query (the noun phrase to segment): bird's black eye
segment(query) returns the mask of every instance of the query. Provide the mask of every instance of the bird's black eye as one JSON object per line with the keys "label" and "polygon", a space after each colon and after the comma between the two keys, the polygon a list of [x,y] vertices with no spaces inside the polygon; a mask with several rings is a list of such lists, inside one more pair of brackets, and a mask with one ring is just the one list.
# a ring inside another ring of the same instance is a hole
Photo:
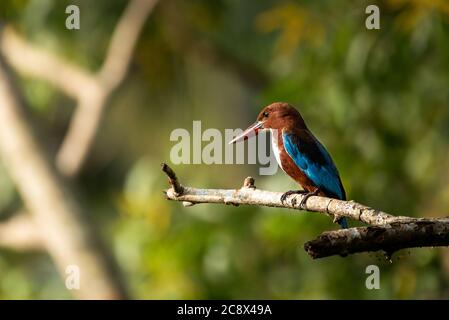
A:
{"label": "bird's black eye", "polygon": [[263,114],[264,117],[267,118],[268,118],[269,114],[266,110]]}

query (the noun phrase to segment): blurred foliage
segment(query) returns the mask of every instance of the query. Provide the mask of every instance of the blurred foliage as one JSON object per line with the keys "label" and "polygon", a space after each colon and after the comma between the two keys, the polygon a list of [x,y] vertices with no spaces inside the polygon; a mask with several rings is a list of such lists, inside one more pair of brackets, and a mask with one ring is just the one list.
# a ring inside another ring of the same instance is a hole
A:
{"label": "blurred foliage", "polygon": [[[147,23],[135,53],[127,79],[114,95],[88,162],[76,184],[80,197],[114,251],[135,298],[243,298],[328,299],[449,298],[449,251],[445,249],[417,249],[400,251],[388,263],[382,254],[362,254],[345,258],[335,257],[312,261],[303,250],[302,244],[325,230],[336,228],[326,216],[267,208],[206,205],[183,208],[181,204],[165,201],[161,191],[168,186],[158,164],[168,160],[171,146],[170,133],[175,128],[192,129],[192,120],[202,120],[202,128],[243,128],[254,120],[261,107],[275,101],[287,101],[298,107],[314,132],[330,151],[340,171],[350,199],[393,213],[415,216],[446,216],[449,205],[449,23],[449,3],[445,0],[395,0],[375,1],[381,11],[381,30],[365,29],[365,9],[372,1],[309,1],[165,0],[160,3]],[[100,65],[114,26],[127,1],[100,1],[12,0],[0,2],[0,20],[13,25],[34,43],[91,70]],[[66,298],[70,296],[46,254],[20,253],[0,249],[0,298]],[[56,150],[66,129],[74,103],[50,86],[38,80],[21,78],[20,85],[51,150]],[[280,172],[274,176],[257,176],[258,165],[179,165],[174,168],[185,184],[208,187],[237,187],[248,174],[256,177],[256,186],[275,190],[295,189],[294,182]],[[6,218],[21,207],[21,201],[4,169],[0,167],[0,218]],[[81,11],[81,31],[65,30],[65,6],[78,3]],[[379,265],[381,272],[381,290],[367,290],[365,268],[371,264]]]}

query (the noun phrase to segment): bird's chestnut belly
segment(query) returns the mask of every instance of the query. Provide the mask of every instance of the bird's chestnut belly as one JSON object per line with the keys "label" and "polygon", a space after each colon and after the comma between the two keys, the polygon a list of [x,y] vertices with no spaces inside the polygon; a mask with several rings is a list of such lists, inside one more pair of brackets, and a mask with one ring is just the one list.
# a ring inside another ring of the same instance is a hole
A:
{"label": "bird's chestnut belly", "polygon": [[277,140],[272,129],[272,148],[276,159],[279,165],[283,171],[299,184],[300,184],[302,188],[308,192],[314,192],[317,188],[309,178],[299,169],[291,158],[287,153],[284,148],[282,138],[282,132],[279,132]]}

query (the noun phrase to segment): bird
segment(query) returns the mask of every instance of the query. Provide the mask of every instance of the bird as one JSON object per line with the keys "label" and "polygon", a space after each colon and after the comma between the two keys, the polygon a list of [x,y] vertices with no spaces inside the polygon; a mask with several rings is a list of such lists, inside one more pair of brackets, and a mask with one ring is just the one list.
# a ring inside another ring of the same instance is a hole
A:
{"label": "bird", "polygon": [[[329,153],[320,141],[312,134],[298,110],[287,102],[275,102],[263,108],[260,112],[255,123],[249,127],[229,142],[230,145],[256,135],[262,130],[269,130],[271,134],[271,143],[275,157],[280,168],[303,188],[303,190],[290,190],[282,194],[280,199],[283,204],[291,194],[305,194],[299,206],[304,210],[307,199],[312,195],[323,196],[346,201],[346,193],[336,166]],[[336,220],[343,228],[347,228],[348,224],[345,216]]]}

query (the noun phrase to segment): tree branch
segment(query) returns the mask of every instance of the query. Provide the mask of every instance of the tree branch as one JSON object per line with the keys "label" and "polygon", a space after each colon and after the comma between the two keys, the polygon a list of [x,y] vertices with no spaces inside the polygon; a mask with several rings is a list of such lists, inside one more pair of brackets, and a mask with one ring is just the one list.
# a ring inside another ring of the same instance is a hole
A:
{"label": "tree branch", "polygon": [[107,100],[112,92],[118,87],[125,77],[139,35],[148,16],[152,11],[158,0],[132,0],[126,8],[113,33],[109,47],[103,65],[98,73],[94,75],[95,85],[89,90],[85,92],[79,98],[78,106],[60,150],[57,157],[56,162],[61,171],[69,176],[73,176],[77,174],[83,164],[92,145],[102,119]]}
{"label": "tree branch", "polygon": [[397,222],[382,227],[376,226],[344,229],[335,231],[325,232],[312,241],[305,243],[304,247],[307,253],[314,259],[337,255],[345,256],[351,254],[363,252],[384,251],[389,258],[395,252],[401,249],[407,248],[424,247],[449,246],[449,219],[436,219],[432,221],[425,221],[423,220],[410,223],[405,223]]}
{"label": "tree branch", "polygon": [[110,95],[120,84],[124,79],[130,63],[134,49],[141,31],[147,18],[152,11],[158,0],[132,0],[127,6],[112,35],[109,47],[103,65],[98,73],[93,76],[94,84],[86,91],[80,93],[77,108],[69,127],[68,131],[57,156],[57,164],[60,170],[67,176],[73,176],[77,174],[85,161],[88,153],[93,143],[101,121],[107,101]]}
{"label": "tree branch", "polygon": [[92,75],[88,72],[77,66],[53,54],[30,43],[22,37],[10,26],[3,26],[0,39],[0,50],[6,61],[20,73],[26,76],[42,79],[59,89],[72,98],[78,99],[79,95],[93,85]]}
{"label": "tree branch", "polygon": [[[352,201],[345,201],[317,196],[310,196],[305,203],[307,211],[321,213],[333,217],[335,221],[343,217],[355,220],[374,226],[370,227],[354,228],[325,232],[316,239],[305,244],[305,249],[312,258],[319,258],[334,255],[345,256],[352,253],[383,250],[390,255],[397,250],[404,248],[432,246],[449,246],[449,218],[414,218],[402,216],[395,216],[363,205]],[[290,196],[283,204],[280,199],[283,193],[256,189],[253,179],[249,177],[245,179],[244,185],[238,189],[201,189],[183,186],[179,189],[180,184],[173,171],[167,165],[163,163],[163,171],[172,173],[169,177],[169,182],[172,187],[164,192],[168,200],[182,201],[185,206],[189,206],[201,203],[216,203],[238,205],[253,205],[301,210],[300,203],[305,195],[299,194]]]}
{"label": "tree branch", "polygon": [[147,18],[159,0],[131,0],[116,26],[112,34],[109,46],[102,66],[98,72],[94,73],[85,70],[59,57],[37,47],[29,43],[19,35],[10,27],[4,27],[0,39],[0,52],[5,56],[6,60],[22,74],[43,79],[47,81],[77,101],[77,106],[64,139],[57,155],[56,162],[59,169],[63,174],[70,177],[76,175],[84,163],[98,131],[107,101],[112,92],[119,86],[124,79],[130,63],[139,36]]}
{"label": "tree branch", "polygon": [[0,247],[9,249],[21,251],[25,250],[40,251],[44,249],[42,238],[31,218],[24,213],[16,213],[13,217],[6,221],[0,223]]}

